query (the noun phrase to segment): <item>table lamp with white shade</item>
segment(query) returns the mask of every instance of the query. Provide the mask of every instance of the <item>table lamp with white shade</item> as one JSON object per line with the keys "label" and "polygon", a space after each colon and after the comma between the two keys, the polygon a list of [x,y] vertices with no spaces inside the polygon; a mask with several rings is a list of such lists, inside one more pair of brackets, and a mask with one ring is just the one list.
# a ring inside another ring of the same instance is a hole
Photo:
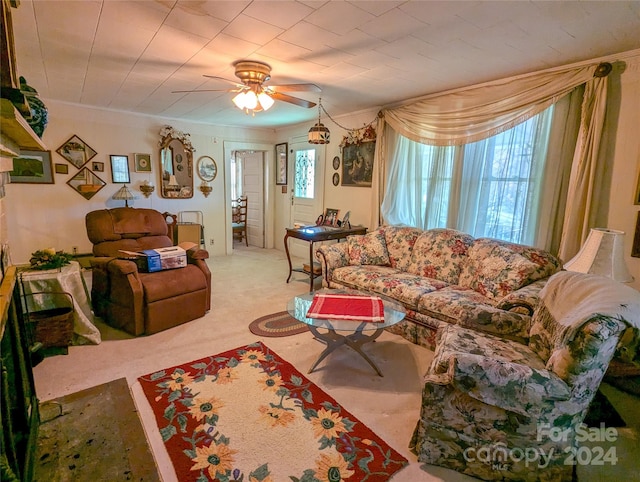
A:
{"label": "table lamp with white shade", "polygon": [[112,199],[117,200],[124,200],[125,202],[125,207],[129,207],[128,204],[129,201],[136,199],[136,198],[132,192],[127,188],[126,184],[124,184],[112,197]]}
{"label": "table lamp with white shade", "polygon": [[564,264],[564,268],[569,271],[601,275],[623,283],[633,282],[634,278],[627,269],[624,259],[624,232],[620,231],[603,228],[592,228],[586,241],[576,256]]}

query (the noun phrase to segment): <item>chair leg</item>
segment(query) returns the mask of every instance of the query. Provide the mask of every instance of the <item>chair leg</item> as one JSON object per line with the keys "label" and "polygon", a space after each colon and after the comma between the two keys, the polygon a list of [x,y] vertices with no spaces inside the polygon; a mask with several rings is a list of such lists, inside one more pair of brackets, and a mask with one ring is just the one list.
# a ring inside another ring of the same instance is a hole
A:
{"label": "chair leg", "polygon": [[246,246],[248,247],[248,240],[246,228],[243,232],[243,234],[245,241]]}

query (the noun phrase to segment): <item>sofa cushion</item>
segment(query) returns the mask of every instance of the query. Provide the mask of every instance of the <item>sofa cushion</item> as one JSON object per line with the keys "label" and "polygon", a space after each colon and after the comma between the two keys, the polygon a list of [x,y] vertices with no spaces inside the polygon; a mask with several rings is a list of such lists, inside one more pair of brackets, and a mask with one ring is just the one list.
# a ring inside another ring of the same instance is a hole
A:
{"label": "sofa cushion", "polygon": [[437,319],[480,331],[502,336],[524,342],[528,337],[531,321],[529,316],[500,309],[494,306],[494,301],[470,289],[457,286],[449,286],[436,292],[430,293],[421,297],[418,306],[419,312]]}
{"label": "sofa cushion", "polygon": [[379,229],[364,235],[353,235],[347,237],[349,265],[368,265],[389,266],[390,262],[384,235],[382,230]]}
{"label": "sofa cushion", "polygon": [[487,238],[480,238],[475,240],[473,244],[469,249],[467,259],[462,268],[458,284],[461,286],[470,288],[490,298],[499,299],[520,288],[539,279],[550,276],[560,268],[560,261],[551,254],[536,248]]}
{"label": "sofa cushion", "polygon": [[525,345],[486,334],[481,334],[473,330],[450,325],[446,325],[438,330],[434,357],[430,369],[430,373],[446,373],[449,368],[449,363],[456,353],[467,353],[485,356],[492,359],[525,365],[534,369],[545,369],[545,363],[530,348]]}
{"label": "sofa cushion", "polygon": [[414,244],[417,239],[423,232],[423,230],[413,227],[383,226],[386,244],[389,255],[391,268],[392,267],[402,271],[406,271],[411,259],[411,254]]}
{"label": "sofa cushion", "polygon": [[463,262],[466,258],[468,249],[474,243],[474,238],[467,234],[451,229],[432,229],[423,232],[415,241],[407,271],[424,277],[433,278],[453,284],[458,283],[460,273]]}
{"label": "sofa cushion", "polygon": [[201,290],[207,290],[207,283],[204,273],[195,265],[190,264],[185,267],[181,268],[160,271],[152,273],[139,273],[138,275],[143,287],[146,304],[153,303],[160,300],[181,296],[185,294]]}
{"label": "sofa cushion", "polygon": [[333,282],[351,288],[381,294],[393,298],[410,309],[418,306],[418,302],[423,295],[446,287],[446,283],[438,280],[426,278],[403,272],[390,267],[370,266],[349,266],[334,269],[332,278]]}

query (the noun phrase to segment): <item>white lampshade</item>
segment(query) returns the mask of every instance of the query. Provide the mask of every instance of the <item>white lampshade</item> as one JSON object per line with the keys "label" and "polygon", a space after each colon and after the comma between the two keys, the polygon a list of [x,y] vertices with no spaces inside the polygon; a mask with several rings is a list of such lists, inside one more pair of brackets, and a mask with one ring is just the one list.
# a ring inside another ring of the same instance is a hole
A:
{"label": "white lampshade", "polygon": [[274,103],[274,102],[273,98],[266,93],[265,92],[261,92],[258,96],[258,101],[264,111],[265,111],[272,107]]}
{"label": "white lampshade", "polygon": [[602,228],[593,228],[584,244],[576,256],[566,263],[563,268],[570,271],[595,274],[607,277],[619,282],[630,282],[634,279],[627,268],[624,259],[624,232]]}
{"label": "white lampshade", "polygon": [[177,180],[175,175],[170,175],[169,181],[168,182],[168,186],[173,186],[171,187],[179,186],[179,184]]}

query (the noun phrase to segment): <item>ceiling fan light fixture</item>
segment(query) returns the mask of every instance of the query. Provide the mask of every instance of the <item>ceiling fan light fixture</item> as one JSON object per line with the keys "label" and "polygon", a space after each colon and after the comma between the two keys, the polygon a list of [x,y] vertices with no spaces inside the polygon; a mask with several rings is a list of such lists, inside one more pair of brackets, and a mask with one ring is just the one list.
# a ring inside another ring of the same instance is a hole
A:
{"label": "ceiling fan light fixture", "polygon": [[261,105],[263,110],[265,111],[272,107],[274,103],[275,102],[273,98],[263,91],[257,96],[259,104]]}
{"label": "ceiling fan light fixture", "polygon": [[245,93],[246,92],[242,91],[232,98],[232,102],[236,105],[236,107],[242,110],[246,109],[245,108]]}

